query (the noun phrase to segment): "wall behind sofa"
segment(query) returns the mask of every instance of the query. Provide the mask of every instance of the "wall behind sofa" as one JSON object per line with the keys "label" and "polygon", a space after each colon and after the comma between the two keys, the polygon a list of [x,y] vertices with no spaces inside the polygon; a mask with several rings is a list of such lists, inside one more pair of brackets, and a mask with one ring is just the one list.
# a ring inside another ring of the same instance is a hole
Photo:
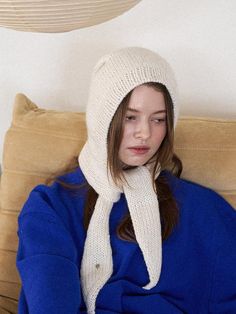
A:
{"label": "wall behind sofa", "polygon": [[157,51],[167,59],[174,69],[178,81],[181,107],[181,115],[212,116],[226,118],[236,118],[236,23],[236,0],[209,0],[205,1],[193,0],[166,1],[162,0],[143,0],[132,9],[121,16],[99,25],[62,34],[47,34],[20,32],[8,29],[0,28],[0,162],[1,164],[4,135],[11,122],[12,107],[15,94],[19,92],[24,93],[41,107],[58,110],[84,111],[88,93],[88,86],[92,68],[99,57],[113,50],[126,46],[143,46]]}

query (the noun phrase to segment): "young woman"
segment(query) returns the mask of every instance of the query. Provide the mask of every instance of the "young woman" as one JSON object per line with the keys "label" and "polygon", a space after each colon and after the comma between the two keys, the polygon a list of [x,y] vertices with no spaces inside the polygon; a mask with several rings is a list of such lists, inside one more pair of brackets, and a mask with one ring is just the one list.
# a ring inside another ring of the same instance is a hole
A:
{"label": "young woman", "polygon": [[144,48],[131,47],[116,51],[100,59],[94,69],[86,115],[88,138],[79,157],[79,167],[74,172],[62,176],[50,186],[40,185],[32,191],[19,216],[19,246],[17,258],[17,265],[22,281],[22,287],[19,303],[19,314],[70,314],[87,313],[110,314],[114,313],[175,314],[236,313],[236,213],[226,201],[212,190],[180,178],[182,164],[173,151],[174,128],[178,117],[178,108],[176,84],[173,72],[168,63],[156,53]]}

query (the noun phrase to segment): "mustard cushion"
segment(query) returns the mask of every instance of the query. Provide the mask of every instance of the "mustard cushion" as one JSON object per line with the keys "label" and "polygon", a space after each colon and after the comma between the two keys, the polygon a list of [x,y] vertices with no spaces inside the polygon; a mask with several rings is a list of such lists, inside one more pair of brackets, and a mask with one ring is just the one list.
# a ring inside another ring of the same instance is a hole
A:
{"label": "mustard cushion", "polygon": [[[17,220],[18,214],[30,191],[35,185],[46,182],[49,177],[53,177],[62,172],[74,168],[78,165],[77,158],[86,138],[85,114],[81,113],[68,112],[40,109],[23,94],[17,94],[15,101],[12,123],[5,136],[3,158],[3,171],[0,184],[0,307],[0,313],[17,313],[17,303],[20,287],[20,280],[15,265],[16,252],[18,244],[17,235]],[[236,120],[226,120],[188,117],[184,117],[179,120],[176,130],[175,145],[176,154],[183,160],[184,169],[182,177],[209,187],[216,190],[236,208],[236,143],[235,139],[236,131]]]}
{"label": "mustard cushion", "polygon": [[29,193],[35,185],[46,182],[49,177],[54,176],[61,172],[69,170],[74,168],[78,165],[77,158],[86,138],[86,130],[84,113],[75,113],[40,109],[25,96],[21,94],[17,94],[15,101],[12,123],[5,136],[3,154],[3,168],[0,185],[0,297],[0,314],[7,310],[11,313],[17,313],[17,301],[19,296],[20,286],[20,279],[15,266],[16,253],[18,244],[17,233],[17,220],[18,214]]}
{"label": "mustard cushion", "polygon": [[178,122],[175,138],[175,151],[181,159],[183,163],[183,170],[182,177],[213,189],[223,196],[236,209],[236,120],[231,120],[195,117],[182,117]]}

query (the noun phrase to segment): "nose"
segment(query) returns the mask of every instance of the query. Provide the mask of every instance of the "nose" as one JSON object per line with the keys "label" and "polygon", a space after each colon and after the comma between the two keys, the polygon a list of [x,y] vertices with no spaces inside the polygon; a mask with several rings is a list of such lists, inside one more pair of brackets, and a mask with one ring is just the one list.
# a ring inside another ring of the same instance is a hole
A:
{"label": "nose", "polygon": [[148,122],[141,122],[136,125],[135,133],[135,137],[138,139],[146,140],[150,137],[151,133],[151,131],[150,126]]}

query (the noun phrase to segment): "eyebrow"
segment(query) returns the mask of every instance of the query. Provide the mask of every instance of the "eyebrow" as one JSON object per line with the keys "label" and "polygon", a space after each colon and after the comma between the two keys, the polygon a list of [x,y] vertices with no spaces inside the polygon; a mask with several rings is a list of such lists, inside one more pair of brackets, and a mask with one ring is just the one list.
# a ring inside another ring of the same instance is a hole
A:
{"label": "eyebrow", "polygon": [[[127,111],[136,112],[136,113],[140,113],[140,111],[136,109],[132,108],[127,108]],[[162,113],[166,113],[166,109],[162,110],[160,110],[153,113],[154,114]]]}

